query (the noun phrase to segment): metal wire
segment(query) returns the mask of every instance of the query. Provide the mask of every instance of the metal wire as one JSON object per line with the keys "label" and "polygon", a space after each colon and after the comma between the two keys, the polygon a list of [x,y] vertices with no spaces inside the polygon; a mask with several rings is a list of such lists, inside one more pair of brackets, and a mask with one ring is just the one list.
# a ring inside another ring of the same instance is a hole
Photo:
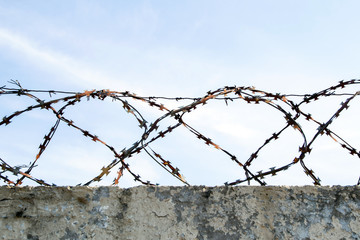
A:
{"label": "metal wire", "polygon": [[[149,146],[156,141],[167,136],[177,128],[182,127],[186,129],[206,145],[211,146],[227,155],[230,161],[234,161],[244,172],[245,178],[228,181],[224,185],[235,185],[246,182],[250,183],[255,182],[261,185],[266,185],[264,178],[273,176],[287,170],[295,164],[300,164],[306,175],[312,179],[314,185],[320,185],[321,179],[305,164],[305,159],[311,152],[314,142],[322,135],[326,135],[336,142],[346,151],[355,157],[360,158],[360,152],[341,137],[330,129],[330,125],[338,118],[341,113],[349,108],[349,103],[359,95],[360,91],[343,93],[339,90],[360,84],[360,80],[354,79],[347,81],[341,81],[335,85],[318,92],[310,94],[284,94],[267,92],[253,87],[226,86],[206,93],[203,97],[173,97],[139,96],[128,91],[93,90],[81,92],[75,92],[48,90],[38,90],[24,89],[18,81],[9,81],[16,87],[10,88],[4,86],[0,88],[0,95],[14,95],[31,98],[35,103],[8,116],[4,116],[0,122],[0,126],[6,126],[12,123],[13,119],[36,109],[50,110],[55,118],[55,123],[44,137],[34,160],[28,165],[12,166],[4,160],[6,156],[0,159],[0,177],[5,184],[18,186],[22,184],[25,177],[41,185],[55,185],[31,175],[32,170],[39,165],[39,160],[56,133],[60,124],[65,124],[97,143],[101,144],[114,155],[114,159],[100,169],[99,174],[82,185],[88,185],[100,181],[110,173],[114,168],[118,167],[117,176],[113,181],[114,186],[118,184],[125,170],[133,176],[134,180],[146,185],[154,185],[154,183],[144,180],[130,168],[128,161],[135,153],[146,152],[153,160],[174,177],[183,183],[189,185],[184,176],[180,173],[180,169],[164,158]],[[242,101],[249,104],[261,104],[273,108],[283,115],[286,121],[285,125],[266,139],[262,145],[245,160],[241,161],[239,157],[222,147],[193,127],[189,123],[184,121],[184,117],[210,101],[224,101],[227,105],[229,101],[233,102]],[[71,119],[63,116],[69,106],[74,106],[84,99],[94,99],[102,101],[106,98],[110,98],[114,101],[121,101],[123,110],[132,115],[142,131],[141,137],[127,148],[119,151],[96,135],[74,123]],[[283,166],[253,172],[249,168],[257,158],[264,147],[279,139],[290,126],[302,137],[302,143],[299,147],[299,152]],[[324,123],[317,120],[309,113],[303,111],[303,106],[325,97],[336,97],[346,97],[346,99],[331,117]],[[163,112],[162,116],[152,122],[144,118],[139,109],[135,108],[131,102],[137,102],[137,100]],[[304,119],[318,125],[316,133],[311,136],[307,136],[299,121]],[[190,103],[178,108],[170,109],[160,102],[161,100],[172,101],[192,101]],[[178,123],[164,127],[159,132],[159,127],[169,118],[173,119]],[[50,100],[40,99],[36,94],[49,93]],[[360,184],[360,178],[356,184]],[[63,97],[54,98],[59,95]]]}

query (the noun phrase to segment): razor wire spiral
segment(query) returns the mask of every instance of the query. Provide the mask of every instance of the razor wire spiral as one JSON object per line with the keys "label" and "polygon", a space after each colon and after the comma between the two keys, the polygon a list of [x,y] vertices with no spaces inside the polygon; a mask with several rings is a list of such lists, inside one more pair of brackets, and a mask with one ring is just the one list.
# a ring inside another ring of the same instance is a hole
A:
{"label": "razor wire spiral", "polygon": [[[117,174],[113,182],[114,186],[118,184],[125,171],[132,175],[135,181],[148,185],[154,185],[154,183],[145,180],[130,168],[128,161],[134,155],[143,151],[166,171],[184,184],[189,185],[179,168],[156,152],[151,146],[156,141],[169,135],[176,129],[182,127],[189,131],[200,141],[222,152],[244,172],[246,177],[226,182],[225,185],[236,185],[246,182],[255,182],[261,185],[266,185],[265,178],[270,177],[287,170],[295,164],[300,164],[306,175],[312,179],[314,185],[320,185],[321,180],[306,164],[305,159],[311,152],[314,142],[322,135],[326,135],[338,143],[340,147],[355,157],[360,158],[360,152],[347,141],[330,129],[331,124],[339,117],[341,113],[349,108],[349,103],[359,95],[360,91],[344,93],[339,93],[340,89],[346,89],[350,86],[355,86],[360,83],[359,79],[354,79],[347,81],[341,81],[335,85],[318,92],[302,95],[273,93],[250,87],[227,86],[212,91],[208,91],[204,96],[195,98],[183,97],[159,97],[153,96],[149,97],[139,96],[128,91],[94,90],[89,90],[81,92],[70,92],[50,90],[33,90],[23,88],[19,82],[14,80],[8,81],[16,87],[10,88],[4,86],[0,87],[0,96],[15,95],[32,99],[35,103],[23,109],[16,111],[10,115],[2,117],[0,126],[7,126],[16,118],[35,109],[46,110],[53,113],[55,122],[45,136],[39,147],[36,157],[29,165],[17,166],[10,165],[3,156],[0,156],[0,177],[5,184],[17,186],[22,184],[25,177],[41,185],[53,185],[44,180],[32,175],[32,170],[40,164],[39,160],[56,133],[60,124],[65,124],[76,131],[80,131],[84,137],[89,138],[95,142],[101,144],[114,155],[114,159],[100,169],[99,174],[81,185],[89,185],[95,182],[99,182],[117,167]],[[216,100],[224,101],[226,105],[230,102],[243,101],[248,104],[263,104],[281,113],[285,120],[285,125],[266,139],[246,160],[242,160],[232,153],[193,127],[184,120],[184,116],[189,114],[209,102]],[[85,99],[93,99],[102,101],[107,97],[122,104],[122,109],[133,116],[142,132],[141,137],[126,148],[119,151],[95,134],[83,128],[64,115],[69,106],[73,106]],[[280,138],[285,130],[292,127],[302,137],[302,143],[299,147],[299,152],[285,165],[255,172],[251,171],[249,167],[257,158],[264,147]],[[323,98],[334,96],[343,96],[347,98],[326,122],[317,121],[311,114],[304,111],[302,107]],[[149,107],[157,109],[163,113],[160,117],[151,122],[144,118],[139,109],[134,107],[132,101],[142,102]],[[318,127],[315,133],[309,137],[299,123],[300,118],[315,123]],[[190,104],[172,109],[164,105],[160,100],[173,101],[191,101]],[[159,131],[159,127],[169,118],[175,120],[176,124],[167,126]],[[37,93],[49,93],[50,100],[44,100],[38,97]],[[59,98],[53,97],[63,95]],[[360,184],[360,179],[356,185]]]}

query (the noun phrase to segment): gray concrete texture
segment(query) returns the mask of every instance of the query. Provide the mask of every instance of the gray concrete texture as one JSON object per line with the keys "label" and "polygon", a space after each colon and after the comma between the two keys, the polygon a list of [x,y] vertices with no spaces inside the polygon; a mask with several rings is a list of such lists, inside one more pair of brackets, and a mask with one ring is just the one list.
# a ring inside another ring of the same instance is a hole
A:
{"label": "gray concrete texture", "polygon": [[340,187],[342,186],[326,187],[305,186],[301,187],[270,186],[208,187],[201,186],[183,187],[155,187],[143,186],[125,189],[117,187],[11,187],[1,186],[0,191],[0,231],[1,239],[26,239],[30,240],[43,239],[201,239],[360,239],[360,187],[356,186]]}

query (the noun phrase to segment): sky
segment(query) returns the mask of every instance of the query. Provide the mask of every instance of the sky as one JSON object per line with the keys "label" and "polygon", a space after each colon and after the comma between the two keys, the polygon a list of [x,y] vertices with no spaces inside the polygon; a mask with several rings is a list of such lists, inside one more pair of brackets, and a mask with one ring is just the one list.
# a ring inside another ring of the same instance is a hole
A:
{"label": "sky", "polygon": [[[251,1],[213,1],[209,0],[189,1],[35,1],[0,1],[0,85],[10,86],[9,79],[18,80],[25,89],[59,90],[79,92],[94,89],[107,89],[133,92],[142,96],[201,97],[208,91],[227,86],[253,86],[271,92],[305,94],[319,91],[335,84],[339,81],[359,78],[360,35],[358,28],[360,21],[358,17],[359,1],[306,0],[298,1],[265,0]],[[267,107],[233,103],[228,107],[223,103],[212,103],[188,115],[188,120],[191,125],[243,159],[247,159],[271,134],[284,126],[283,117]],[[114,158],[102,145],[93,143],[63,123],[32,174],[59,185],[73,185],[86,182],[98,174],[100,169]],[[200,142],[184,128],[153,145],[160,154],[178,166],[190,184],[215,186],[243,177],[243,172],[226,156]],[[140,131],[133,119],[124,113],[119,103],[90,101],[79,104],[66,112],[71,119],[105,139],[119,149],[129,146],[139,137]],[[7,126],[0,126],[1,136],[0,145],[1,159],[13,164],[29,164],[37,154],[37,148],[55,121],[51,113],[43,111],[33,111],[19,117]],[[324,137],[316,143],[316,150],[306,159],[325,185],[355,185],[359,177],[359,159],[350,155]],[[289,131],[278,143],[265,150],[263,157],[254,168],[265,169],[287,162],[295,156],[301,140],[296,133]],[[182,185],[144,154],[130,159],[130,164],[144,179],[164,185]],[[333,127],[359,150],[358,103],[357,98],[351,107]],[[313,183],[296,164],[292,169],[265,180],[269,185],[305,185]],[[0,96],[0,118],[32,104],[31,100],[12,96]],[[307,108],[325,122],[339,107],[341,99],[327,100],[312,105]],[[118,186],[127,187],[137,185],[130,176],[125,174]],[[138,106],[151,120],[160,114],[147,106]],[[98,184],[109,185],[113,180],[116,168],[108,177]],[[172,101],[169,106],[177,106]]]}

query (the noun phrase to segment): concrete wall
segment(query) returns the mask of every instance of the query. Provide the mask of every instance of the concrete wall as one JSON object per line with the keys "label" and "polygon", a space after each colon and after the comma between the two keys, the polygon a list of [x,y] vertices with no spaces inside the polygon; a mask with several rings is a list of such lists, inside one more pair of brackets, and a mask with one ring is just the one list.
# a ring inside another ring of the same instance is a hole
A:
{"label": "concrete wall", "polygon": [[148,187],[143,186],[127,189],[115,187],[71,187],[24,187],[18,188],[0,187],[0,239],[118,239],[360,239],[360,187],[315,187],[311,186],[299,187],[255,187],[251,186],[231,187]]}

